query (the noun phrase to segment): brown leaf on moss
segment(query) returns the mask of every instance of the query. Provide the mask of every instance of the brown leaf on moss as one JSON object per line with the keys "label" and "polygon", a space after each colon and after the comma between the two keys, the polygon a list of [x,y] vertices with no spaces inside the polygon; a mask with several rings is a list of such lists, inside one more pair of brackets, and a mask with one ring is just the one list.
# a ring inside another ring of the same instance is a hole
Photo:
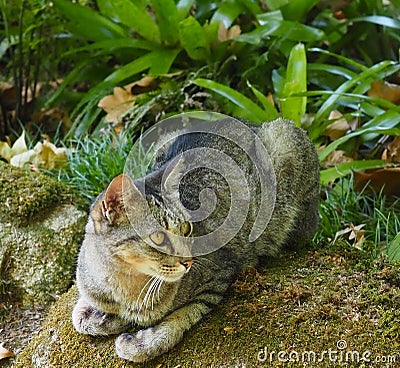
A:
{"label": "brown leaf on moss", "polygon": [[399,85],[386,82],[379,80],[371,82],[371,89],[367,92],[370,97],[374,97],[381,98],[396,104],[400,104],[400,87]]}
{"label": "brown leaf on moss", "polygon": [[391,163],[400,164],[400,136],[396,136],[392,142],[387,147],[382,154],[382,160],[384,160],[389,163]]}
{"label": "brown leaf on moss", "polygon": [[0,346],[0,360],[15,356],[15,354],[11,351],[5,348],[4,348],[3,344],[5,343],[1,343]]}
{"label": "brown leaf on moss", "polygon": [[0,142],[0,156],[6,159],[12,166],[23,167],[28,164],[37,169],[40,167],[50,169],[64,165],[67,161],[67,150],[63,147],[57,147],[52,143],[50,141],[48,136],[43,135],[44,141],[36,144],[33,149],[28,150],[25,140],[25,132],[23,131],[11,148],[7,142]]}
{"label": "brown leaf on moss", "polygon": [[371,186],[376,192],[380,192],[382,190],[385,195],[390,196],[400,196],[400,167],[395,167],[393,168],[387,168],[379,169],[363,173],[364,172],[354,172],[355,184],[356,190],[359,191],[363,190],[367,185]]}

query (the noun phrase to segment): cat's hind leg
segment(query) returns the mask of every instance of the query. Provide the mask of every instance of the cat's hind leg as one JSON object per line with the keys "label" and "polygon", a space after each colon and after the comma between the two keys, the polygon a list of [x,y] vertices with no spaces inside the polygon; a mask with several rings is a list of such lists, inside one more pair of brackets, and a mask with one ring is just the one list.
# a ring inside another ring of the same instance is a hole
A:
{"label": "cat's hind leg", "polygon": [[72,316],[73,327],[79,332],[83,334],[87,334],[95,336],[99,335],[103,336],[108,335],[117,334],[127,329],[131,324],[125,321],[116,315],[104,313],[93,307],[84,298],[80,298],[73,309]]}

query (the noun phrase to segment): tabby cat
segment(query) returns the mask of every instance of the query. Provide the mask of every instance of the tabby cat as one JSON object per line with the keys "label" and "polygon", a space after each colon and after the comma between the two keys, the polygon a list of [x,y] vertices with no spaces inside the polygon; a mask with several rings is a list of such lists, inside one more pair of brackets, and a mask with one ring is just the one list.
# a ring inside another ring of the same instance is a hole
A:
{"label": "tabby cat", "polygon": [[[134,362],[144,362],[168,351],[182,339],[185,332],[198,322],[220,302],[225,292],[239,271],[248,266],[256,266],[259,256],[274,256],[286,245],[292,245],[309,240],[315,231],[318,223],[317,203],[319,194],[319,164],[314,146],[303,130],[282,119],[256,126],[247,125],[260,139],[269,154],[276,179],[276,198],[268,225],[255,241],[249,242],[249,236],[264,194],[252,161],[247,156],[244,149],[218,134],[202,132],[181,135],[164,145],[157,157],[150,173],[133,181],[123,173],[115,178],[104,192],[99,195],[92,206],[84,240],[78,259],[77,281],[80,297],[74,308],[72,318],[74,327],[78,332],[95,336],[117,334],[115,345],[118,356]],[[217,171],[202,167],[189,170],[179,183],[168,188],[162,180],[168,166],[170,181],[182,170],[182,160],[178,159],[186,151],[203,147],[218,150],[231,157],[244,172],[250,185],[248,214],[239,232],[223,246],[212,252],[198,252],[193,240],[215,230],[227,215],[232,202],[227,181]],[[207,219],[193,221],[185,215],[170,210],[165,203],[165,191],[179,199],[185,208],[196,211],[201,205],[201,191],[205,188],[212,189],[218,204]],[[151,217],[157,219],[157,226],[146,220]],[[138,219],[139,226],[132,226],[132,220]],[[250,147],[254,142],[247,142]]]}

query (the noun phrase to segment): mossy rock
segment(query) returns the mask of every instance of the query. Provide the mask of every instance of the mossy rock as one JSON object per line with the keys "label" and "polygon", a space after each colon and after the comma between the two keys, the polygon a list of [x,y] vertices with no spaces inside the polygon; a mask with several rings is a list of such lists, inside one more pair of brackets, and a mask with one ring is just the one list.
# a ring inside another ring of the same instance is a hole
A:
{"label": "mossy rock", "polygon": [[[119,359],[114,352],[114,336],[100,338],[82,335],[74,331],[71,321],[71,312],[78,295],[75,286],[53,306],[40,332],[17,358],[16,368],[41,367],[117,368],[138,366],[145,367],[253,367],[262,366],[285,367],[303,367],[302,354],[313,359],[312,351],[316,354],[315,359],[322,358],[318,363],[306,361],[306,366],[325,367],[339,366],[354,367],[372,367],[371,363],[359,360],[364,356],[372,360],[377,358],[400,361],[399,351],[400,345],[400,274],[398,266],[389,263],[383,259],[372,261],[359,251],[340,247],[332,249],[313,251],[301,255],[285,254],[257,271],[250,271],[240,276],[231,288],[225,302],[204,321],[187,333],[183,341],[170,352],[146,364],[135,364]],[[325,352],[337,352],[336,363]],[[397,364],[385,363],[385,367]],[[294,361],[282,361],[290,358]]]}
{"label": "mossy rock", "polygon": [[87,215],[84,201],[68,187],[60,182],[48,176],[13,167],[0,161],[0,202],[4,206],[0,214],[0,294],[2,298],[27,305],[34,304],[44,304],[54,300],[55,295],[64,293],[70,286],[74,277],[76,256],[83,236]]}

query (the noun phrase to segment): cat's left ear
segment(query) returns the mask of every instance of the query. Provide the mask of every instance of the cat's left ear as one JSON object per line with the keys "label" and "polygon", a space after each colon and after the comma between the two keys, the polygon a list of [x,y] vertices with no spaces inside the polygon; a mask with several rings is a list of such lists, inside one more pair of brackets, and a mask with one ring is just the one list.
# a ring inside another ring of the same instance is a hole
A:
{"label": "cat's left ear", "polygon": [[102,213],[105,219],[111,224],[115,223],[118,218],[124,215],[124,191],[127,187],[131,185],[129,176],[122,174],[114,178],[107,188],[103,199],[101,203],[101,207]]}
{"label": "cat's left ear", "polygon": [[92,213],[92,218],[98,222],[106,220],[111,225],[127,221],[127,215],[126,211],[127,207],[127,203],[131,203],[133,198],[143,198],[130,177],[124,174],[121,174],[114,178],[105,191],[102,196],[99,197],[94,206]]}

